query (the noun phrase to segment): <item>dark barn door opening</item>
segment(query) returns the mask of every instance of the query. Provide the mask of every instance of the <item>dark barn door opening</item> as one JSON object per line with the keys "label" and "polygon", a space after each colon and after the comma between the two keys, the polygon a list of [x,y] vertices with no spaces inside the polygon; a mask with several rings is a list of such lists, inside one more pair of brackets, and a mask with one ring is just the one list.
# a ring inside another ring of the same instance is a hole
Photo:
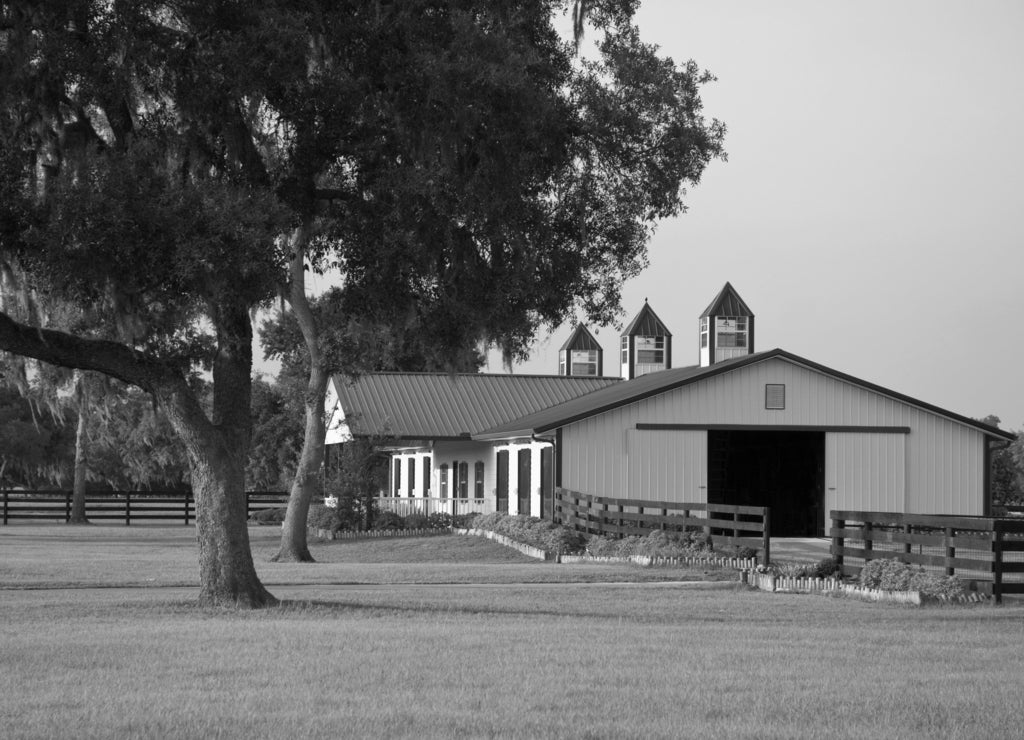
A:
{"label": "dark barn door opening", "polygon": [[708,430],[708,502],[713,503],[770,507],[772,537],[802,537],[825,536],[824,488],[825,432],[788,431]]}

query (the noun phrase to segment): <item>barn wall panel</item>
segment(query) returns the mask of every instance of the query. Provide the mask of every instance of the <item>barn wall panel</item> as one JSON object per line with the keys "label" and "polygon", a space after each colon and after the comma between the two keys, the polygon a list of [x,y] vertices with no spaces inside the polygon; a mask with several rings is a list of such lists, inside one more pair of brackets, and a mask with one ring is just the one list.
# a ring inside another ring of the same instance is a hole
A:
{"label": "barn wall panel", "polygon": [[904,511],[906,494],[906,436],[901,434],[833,432],[826,434],[826,508],[877,511]]}
{"label": "barn wall panel", "polygon": [[652,431],[631,429],[627,433],[627,479],[626,489],[629,498],[645,499],[681,503],[705,503],[707,499],[707,432],[694,430],[676,431]]}

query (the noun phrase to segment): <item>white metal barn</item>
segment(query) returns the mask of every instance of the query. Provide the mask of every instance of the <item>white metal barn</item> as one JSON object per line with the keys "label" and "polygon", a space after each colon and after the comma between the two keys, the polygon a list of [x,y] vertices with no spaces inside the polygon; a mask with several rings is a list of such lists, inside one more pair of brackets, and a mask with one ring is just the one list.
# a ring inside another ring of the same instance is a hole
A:
{"label": "white metal barn", "polygon": [[[331,408],[336,420],[350,412],[383,425],[388,414],[398,416],[421,407],[413,428],[401,428],[406,445],[393,447],[391,497],[451,496],[478,500],[484,509],[543,514],[554,487],[615,499],[770,506],[773,536],[810,536],[823,534],[829,509],[931,514],[981,515],[989,513],[990,448],[1014,438],[1010,433],[832,369],[780,349],[754,352],[754,315],[728,282],[698,320],[699,365],[672,369],[670,332],[646,303],[624,333],[618,348],[623,380],[597,377],[603,364],[601,347],[589,332],[579,328],[561,350],[559,376],[451,376],[409,384],[381,374],[359,380],[378,389],[364,397],[349,392]],[[502,419],[488,424],[474,408],[500,406]],[[444,419],[460,408],[466,412],[454,438]],[[561,398],[538,395],[549,386],[561,389]],[[389,409],[378,400],[390,393],[398,399]]]}
{"label": "white metal barn", "polygon": [[592,393],[476,435],[477,439],[495,442],[513,438],[552,438],[555,442],[555,484],[566,489],[604,497],[680,502],[771,506],[773,535],[808,536],[823,534],[828,510],[839,509],[931,514],[981,515],[989,512],[990,444],[1014,438],[1012,434],[826,367],[780,349],[753,353],[753,315],[728,283],[700,319],[700,365],[654,372]]}

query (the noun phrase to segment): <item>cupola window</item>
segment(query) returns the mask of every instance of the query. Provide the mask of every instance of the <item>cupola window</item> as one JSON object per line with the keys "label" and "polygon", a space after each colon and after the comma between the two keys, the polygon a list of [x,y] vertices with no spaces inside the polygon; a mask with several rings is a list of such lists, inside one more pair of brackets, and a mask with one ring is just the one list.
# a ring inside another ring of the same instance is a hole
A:
{"label": "cupola window", "polygon": [[716,346],[720,348],[747,348],[747,317],[716,317]]}
{"label": "cupola window", "polygon": [[598,372],[598,352],[595,350],[571,350],[571,375],[576,376],[597,376]]}
{"label": "cupola window", "polygon": [[665,337],[661,336],[656,337],[644,336],[638,336],[636,339],[636,360],[638,364],[664,364],[664,359]]}

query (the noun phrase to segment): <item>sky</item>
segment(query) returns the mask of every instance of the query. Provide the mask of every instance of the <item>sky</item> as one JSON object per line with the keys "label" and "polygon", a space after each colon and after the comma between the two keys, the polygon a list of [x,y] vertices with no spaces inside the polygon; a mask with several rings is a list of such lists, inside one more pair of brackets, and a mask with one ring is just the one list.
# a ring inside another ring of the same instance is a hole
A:
{"label": "sky", "polygon": [[[1000,416],[1003,428],[1024,429],[1024,397],[1019,380],[1024,363],[1024,333],[1013,325],[1024,313],[1024,2],[1007,1],[835,1],[647,0],[636,19],[642,36],[680,64],[691,58],[718,78],[702,90],[706,116],[725,122],[728,161],[712,161],[699,184],[687,189],[685,214],[659,223],[649,246],[649,268],[624,286],[620,328],[641,308],[645,297],[673,334],[673,366],[697,364],[697,317],[728,280],[756,315],[756,350],[778,348],[968,417]],[[557,373],[557,351],[572,329],[567,325],[538,338],[530,361],[513,367],[514,373]],[[591,326],[606,353],[605,367],[612,373],[619,329]],[[491,355],[486,372],[504,372],[498,355]]]}

